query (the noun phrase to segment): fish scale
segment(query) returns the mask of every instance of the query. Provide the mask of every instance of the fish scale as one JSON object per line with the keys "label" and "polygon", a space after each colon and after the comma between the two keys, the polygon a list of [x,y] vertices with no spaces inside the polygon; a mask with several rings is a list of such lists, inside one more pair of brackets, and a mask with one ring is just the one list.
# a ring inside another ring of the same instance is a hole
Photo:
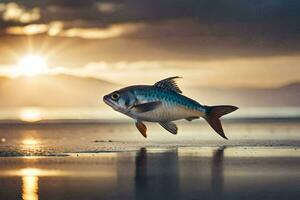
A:
{"label": "fish scale", "polygon": [[143,120],[152,121],[159,119],[161,121],[172,121],[193,116],[203,116],[205,112],[205,108],[202,105],[195,101],[175,92],[162,88],[154,87],[152,86],[148,87],[144,86],[146,87],[135,88],[134,93],[136,96],[138,103],[146,103],[151,102],[158,101],[162,102],[162,106],[154,111],[140,114],[139,117],[143,119]]}

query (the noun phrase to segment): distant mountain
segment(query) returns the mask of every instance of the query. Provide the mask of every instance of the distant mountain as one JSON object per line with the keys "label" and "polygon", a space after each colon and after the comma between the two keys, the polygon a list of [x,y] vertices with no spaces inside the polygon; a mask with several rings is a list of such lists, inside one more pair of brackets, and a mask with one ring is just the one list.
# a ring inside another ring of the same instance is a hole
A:
{"label": "distant mountain", "polygon": [[[21,77],[13,79],[4,77],[0,77],[0,107],[32,106],[79,107],[100,106],[104,106],[102,99],[103,95],[122,86],[106,81],[94,78],[71,76],[73,75],[44,75],[31,78]],[[182,88],[184,94],[198,101],[203,104],[211,105],[226,104],[231,104],[243,107],[248,106],[300,106],[300,83],[294,83],[278,88],[261,89],[249,88],[220,89],[203,87],[189,88]]]}
{"label": "distant mountain", "polygon": [[30,77],[21,77],[12,79],[10,78],[0,77],[0,106],[14,106],[71,106],[96,106],[102,104],[102,96],[116,87],[114,84],[103,80],[92,78],[72,76],[70,75],[45,75],[32,78]]}
{"label": "distant mountain", "polygon": [[194,88],[188,91],[191,95],[196,96],[205,104],[230,104],[242,106],[253,107],[259,106],[261,107],[284,106],[300,106],[300,83],[294,83],[282,87],[276,88],[266,88],[262,89],[252,88],[239,88],[227,89],[205,88]]}

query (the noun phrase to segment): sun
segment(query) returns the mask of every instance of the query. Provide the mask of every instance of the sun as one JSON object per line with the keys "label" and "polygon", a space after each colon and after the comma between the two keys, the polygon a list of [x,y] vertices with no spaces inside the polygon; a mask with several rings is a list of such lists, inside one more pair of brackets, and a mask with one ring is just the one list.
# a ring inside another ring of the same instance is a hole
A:
{"label": "sun", "polygon": [[42,115],[39,109],[33,108],[26,108],[21,110],[19,116],[22,121],[27,122],[36,122],[42,120]]}
{"label": "sun", "polygon": [[45,61],[41,56],[37,55],[25,55],[20,61],[16,69],[15,74],[19,76],[25,76],[30,77],[46,73],[48,68],[47,69],[47,65]]}

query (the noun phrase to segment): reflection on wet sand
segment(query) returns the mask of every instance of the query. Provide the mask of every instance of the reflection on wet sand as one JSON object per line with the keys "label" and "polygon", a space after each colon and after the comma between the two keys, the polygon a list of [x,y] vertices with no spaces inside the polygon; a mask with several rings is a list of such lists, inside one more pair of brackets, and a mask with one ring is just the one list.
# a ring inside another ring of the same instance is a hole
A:
{"label": "reflection on wet sand", "polygon": [[26,176],[26,175],[22,177],[22,199],[25,200],[37,200],[39,199],[38,194],[38,180],[39,180],[38,176],[34,176],[30,175]]}
{"label": "reflection on wet sand", "polygon": [[[282,148],[275,152],[276,156],[270,157],[263,157],[263,150],[268,155],[274,148],[263,148],[250,147],[246,148],[234,147],[192,147],[160,148],[151,147],[142,148],[136,152],[82,153],[61,157],[56,156],[50,157],[16,157],[0,158],[0,199],[47,200],[60,199],[64,200],[81,199],[137,199],[165,199],[239,199],[299,199],[299,181],[300,176],[299,169],[300,157],[299,150]],[[284,156],[287,151],[295,151],[294,153]],[[258,156],[248,157],[253,154]]]}
{"label": "reflection on wet sand", "polygon": [[135,161],[135,185],[142,189],[147,188],[147,181],[145,181],[145,177],[147,177],[147,152],[146,148],[141,148],[139,152],[137,153]]}
{"label": "reflection on wet sand", "polygon": [[212,159],[211,174],[211,178],[212,194],[216,197],[218,197],[222,195],[224,186],[224,178],[223,167],[224,151],[226,147],[224,146],[225,147],[221,147],[214,151]]}
{"label": "reflection on wet sand", "polygon": [[[38,200],[39,198],[39,177],[42,176],[55,176],[59,175],[59,172],[51,170],[43,170],[36,168],[23,168],[25,169],[18,170],[9,174],[14,175],[18,175],[22,176],[22,200]],[[30,159],[30,157],[27,158]]]}
{"label": "reflection on wet sand", "polygon": [[[210,197],[220,197],[223,192],[224,175],[223,174],[223,162],[225,147],[220,147],[218,149],[207,151],[207,155],[197,156],[191,160],[192,162],[187,168],[179,161],[178,149],[166,149],[157,151],[152,149],[142,148],[137,152],[134,161],[135,169],[133,172],[134,185],[133,186],[134,193],[132,197],[136,199],[176,199],[186,197],[186,191],[193,197],[195,197],[199,194],[197,188],[206,188],[211,182],[211,189],[206,191]],[[24,168],[19,170],[8,172],[7,175],[18,176],[22,176],[22,200],[39,200],[39,178],[44,177],[52,177],[79,176],[79,174],[75,172],[65,172],[35,168]],[[111,171],[106,171],[100,170],[93,172],[85,172],[86,177],[91,175],[89,173],[94,174],[95,179],[103,180],[104,176],[103,175],[104,172],[110,174]],[[130,177],[121,175],[125,172],[121,167],[118,173],[120,177],[118,181],[129,182]],[[106,157],[100,156],[103,160],[111,160],[113,157],[109,154],[104,154]],[[185,187],[185,184],[190,184],[190,181],[194,186],[195,190]],[[210,176],[210,181],[204,182],[208,184],[205,186],[202,179],[205,179]],[[101,196],[101,194],[94,191],[96,196]],[[185,173],[189,176],[180,176]],[[123,159],[121,156],[116,159]],[[186,158],[190,158],[188,155]],[[120,163],[116,165],[122,165]],[[204,170],[205,174],[202,174]],[[121,190],[116,188],[114,189]]]}
{"label": "reflection on wet sand", "polygon": [[176,199],[180,193],[179,183],[178,168],[178,157],[176,151],[169,151],[152,154],[147,152],[147,148],[141,148],[136,157],[135,164],[135,199]]}
{"label": "reflection on wet sand", "polygon": [[[155,154],[148,153],[146,148],[141,148],[136,156],[135,163],[135,194],[136,199],[177,199],[182,196],[181,192],[182,188],[180,188],[180,167],[177,149],[164,152],[156,153]],[[213,152],[212,160],[211,165],[211,196],[216,198],[221,196],[223,191],[224,176],[223,173],[223,160],[225,147],[220,147]],[[197,174],[201,171],[190,171],[189,173],[194,174],[197,178]],[[197,162],[196,165],[201,165],[201,162]],[[200,169],[201,169],[201,166],[196,166]]]}

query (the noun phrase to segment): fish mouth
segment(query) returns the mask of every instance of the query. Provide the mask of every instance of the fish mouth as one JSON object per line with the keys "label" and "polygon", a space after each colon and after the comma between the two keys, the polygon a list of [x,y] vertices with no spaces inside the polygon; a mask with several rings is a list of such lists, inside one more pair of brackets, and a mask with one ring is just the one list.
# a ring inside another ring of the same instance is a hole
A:
{"label": "fish mouth", "polygon": [[116,105],[109,99],[108,95],[105,95],[103,98],[104,103],[105,103],[109,106],[113,108],[114,110],[119,111],[119,108],[116,106],[118,105]]}
{"label": "fish mouth", "polygon": [[105,103],[110,106],[112,107],[115,105],[109,100],[107,95],[106,94],[103,98],[104,103]]}

